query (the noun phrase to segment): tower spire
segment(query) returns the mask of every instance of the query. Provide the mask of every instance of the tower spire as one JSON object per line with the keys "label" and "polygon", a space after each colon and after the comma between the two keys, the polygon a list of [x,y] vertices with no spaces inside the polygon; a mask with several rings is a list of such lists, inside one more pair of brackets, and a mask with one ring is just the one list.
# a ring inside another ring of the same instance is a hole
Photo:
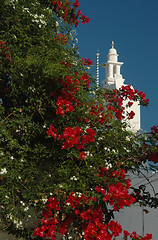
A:
{"label": "tower spire", "polygon": [[114,41],[112,41],[112,48],[114,48]]}

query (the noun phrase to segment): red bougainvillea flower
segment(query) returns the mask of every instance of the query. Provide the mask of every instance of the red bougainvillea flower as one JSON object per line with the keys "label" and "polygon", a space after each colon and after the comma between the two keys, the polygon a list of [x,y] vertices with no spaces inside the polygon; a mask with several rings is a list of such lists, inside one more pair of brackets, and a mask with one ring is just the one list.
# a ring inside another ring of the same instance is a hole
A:
{"label": "red bougainvillea flower", "polygon": [[137,239],[139,238],[139,235],[134,231],[133,231],[130,236],[130,238]]}
{"label": "red bougainvillea flower", "polygon": [[135,114],[132,110],[129,114],[128,120],[129,119],[133,119],[135,115]]}
{"label": "red bougainvillea flower", "polygon": [[142,240],[151,240],[152,238],[152,234],[147,233],[145,237],[142,238]]}
{"label": "red bougainvillea flower", "polygon": [[83,64],[89,66],[93,64],[92,59],[91,61],[88,57],[88,59],[84,58],[82,58]]}
{"label": "red bougainvillea flower", "polygon": [[54,40],[56,40],[60,42],[60,44],[64,45],[68,43],[68,39],[67,39],[66,35],[59,33],[60,34],[56,34],[56,37],[55,35]]}
{"label": "red bougainvillea flower", "polygon": [[82,151],[81,153],[80,151],[80,157],[78,158],[82,159],[85,159],[86,157],[86,153]]}
{"label": "red bougainvillea flower", "polygon": [[119,223],[112,220],[108,223],[108,227],[109,229],[112,233],[112,234],[114,237],[119,236],[122,231],[122,228],[120,224]]}
{"label": "red bougainvillea flower", "polygon": [[130,234],[128,231],[124,230],[123,232],[125,237],[128,237]]}
{"label": "red bougainvillea flower", "polygon": [[158,124],[157,126],[153,125],[155,126],[151,127],[151,134],[153,134],[158,133]]}

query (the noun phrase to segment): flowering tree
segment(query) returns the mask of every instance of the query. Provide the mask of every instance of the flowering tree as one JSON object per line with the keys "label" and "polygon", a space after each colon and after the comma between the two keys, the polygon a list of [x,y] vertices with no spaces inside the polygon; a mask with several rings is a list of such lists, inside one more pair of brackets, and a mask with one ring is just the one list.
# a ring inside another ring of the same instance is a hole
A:
{"label": "flowering tree", "polygon": [[[126,177],[126,171],[139,172],[147,160],[157,162],[158,158],[157,149],[157,139],[158,128],[154,125],[150,134],[136,134],[129,130],[128,120],[134,118],[134,112],[130,112],[126,115],[123,102],[127,102],[127,107],[131,107],[134,101],[140,101],[140,105],[147,105],[149,100],[145,98],[145,94],[133,89],[129,86],[116,90],[97,89],[94,80],[86,71],[87,67],[92,63],[90,59],[80,58],[74,39],[74,29],[80,22],[88,23],[89,19],[78,10],[79,4],[78,0],[74,1],[58,0],[2,0],[0,28],[1,33],[0,48],[0,95],[1,99],[0,112],[0,137],[1,147],[0,160],[1,201],[0,205],[1,225],[2,229],[25,239],[56,239],[57,233],[67,239],[113,239],[123,233],[123,239],[139,239],[148,240],[152,238],[151,234],[141,237],[136,232],[128,233],[114,218],[115,212],[136,202],[142,202],[143,197],[135,188],[132,194],[129,190],[132,184]],[[35,229],[27,228],[26,221],[33,218],[35,222],[39,220]],[[149,200],[143,204],[151,205]],[[157,207],[156,198],[154,207]]]}

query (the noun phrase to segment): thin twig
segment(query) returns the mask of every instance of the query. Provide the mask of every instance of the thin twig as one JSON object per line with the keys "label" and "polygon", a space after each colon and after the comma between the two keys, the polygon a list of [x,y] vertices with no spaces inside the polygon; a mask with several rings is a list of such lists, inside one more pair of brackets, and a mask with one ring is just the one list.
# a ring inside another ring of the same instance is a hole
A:
{"label": "thin twig", "polygon": [[155,198],[156,197],[156,193],[153,186],[150,181],[145,175],[144,172],[143,174],[141,170],[140,172],[145,178],[148,182],[153,190],[154,194]]}
{"label": "thin twig", "polygon": [[13,114],[17,112],[18,111],[14,111],[8,115],[5,119],[0,122],[0,124],[1,126],[3,122]]}
{"label": "thin twig", "polygon": [[3,229],[4,232],[8,227],[9,229],[9,226],[13,223],[10,223],[4,228]]}

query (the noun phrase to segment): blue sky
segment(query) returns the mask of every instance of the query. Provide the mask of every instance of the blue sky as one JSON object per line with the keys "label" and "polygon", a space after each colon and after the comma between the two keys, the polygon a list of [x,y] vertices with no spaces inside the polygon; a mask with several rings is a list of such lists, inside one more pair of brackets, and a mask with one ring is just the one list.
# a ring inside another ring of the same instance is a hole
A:
{"label": "blue sky", "polygon": [[[131,1],[127,0],[112,0],[114,1],[100,0],[96,1],[92,0],[80,0],[80,8],[82,12],[90,18],[90,23],[84,25],[80,24],[78,28],[76,29],[78,33],[77,37],[79,41],[79,51],[82,57],[89,58],[95,63],[96,50],[99,49],[100,55],[100,63],[102,64],[106,62],[108,52],[111,47],[111,41],[115,41],[115,47],[119,55],[119,61],[124,62],[124,64],[121,69],[121,73],[125,79],[125,84],[131,84],[135,88],[143,91],[150,100],[149,107],[141,107],[141,126],[143,130],[149,131],[151,126],[158,125],[158,49],[158,1],[154,0],[149,1],[145,0],[135,0]],[[100,70],[100,82],[105,79],[105,70],[101,65]],[[95,67],[91,67],[91,73],[95,76]]]}

